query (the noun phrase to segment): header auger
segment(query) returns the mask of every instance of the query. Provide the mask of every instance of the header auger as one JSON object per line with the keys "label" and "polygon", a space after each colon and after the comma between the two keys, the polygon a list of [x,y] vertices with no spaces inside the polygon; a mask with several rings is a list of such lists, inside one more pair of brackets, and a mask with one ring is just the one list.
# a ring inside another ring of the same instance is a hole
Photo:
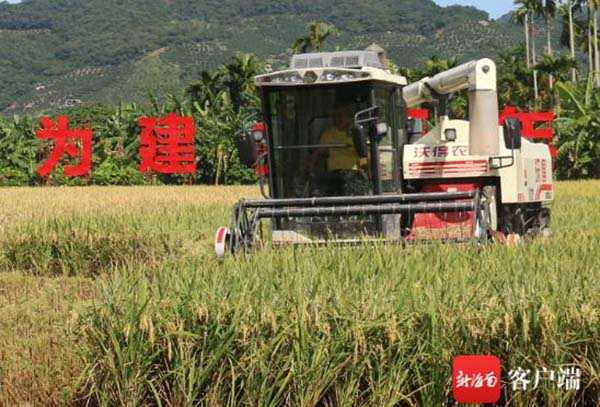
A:
{"label": "header auger", "polygon": [[[294,55],[290,69],[258,76],[256,83],[261,92],[264,122],[243,133],[238,142],[240,156],[248,165],[259,165],[259,174],[268,180],[268,193],[263,191],[264,200],[242,200],[235,206],[231,227],[219,229],[215,240],[216,255],[221,259],[228,253],[251,252],[257,245],[321,244],[328,242],[357,243],[367,240],[400,241],[440,240],[446,242],[485,241],[493,237],[503,240],[539,233],[548,233],[550,229],[550,204],[554,197],[551,156],[548,145],[534,143],[522,138],[519,120],[509,118],[499,127],[495,64],[489,59],[474,61],[406,86],[405,78],[388,72],[377,53],[368,50]],[[439,102],[438,124],[425,135],[411,133],[406,114],[407,108],[426,102]],[[464,89],[469,91],[469,121],[449,119],[445,110],[449,95]]]}

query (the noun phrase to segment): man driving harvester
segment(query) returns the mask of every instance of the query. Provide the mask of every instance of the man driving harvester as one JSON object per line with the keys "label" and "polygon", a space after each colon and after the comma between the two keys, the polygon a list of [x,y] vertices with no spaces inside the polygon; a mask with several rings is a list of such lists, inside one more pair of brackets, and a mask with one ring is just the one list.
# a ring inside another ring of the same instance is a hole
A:
{"label": "man driving harvester", "polygon": [[353,121],[352,109],[347,105],[337,105],[333,114],[333,126],[325,130],[320,138],[320,144],[327,147],[319,148],[307,159],[306,170],[313,178],[315,169],[322,157],[327,157],[327,173],[323,176],[315,177],[318,179],[319,191],[316,195],[333,196],[350,196],[369,195],[371,190],[367,176],[364,169],[368,163],[368,159],[359,157],[354,146],[352,137],[350,133]]}

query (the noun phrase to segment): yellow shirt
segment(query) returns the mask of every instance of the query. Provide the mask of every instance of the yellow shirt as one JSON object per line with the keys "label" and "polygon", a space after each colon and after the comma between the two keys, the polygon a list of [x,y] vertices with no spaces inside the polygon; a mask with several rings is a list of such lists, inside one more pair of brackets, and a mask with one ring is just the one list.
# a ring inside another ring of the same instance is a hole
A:
{"label": "yellow shirt", "polygon": [[333,127],[326,130],[321,137],[321,144],[344,144],[348,146],[343,148],[328,148],[328,171],[345,170],[358,170],[360,161],[353,145],[352,137],[346,132]]}

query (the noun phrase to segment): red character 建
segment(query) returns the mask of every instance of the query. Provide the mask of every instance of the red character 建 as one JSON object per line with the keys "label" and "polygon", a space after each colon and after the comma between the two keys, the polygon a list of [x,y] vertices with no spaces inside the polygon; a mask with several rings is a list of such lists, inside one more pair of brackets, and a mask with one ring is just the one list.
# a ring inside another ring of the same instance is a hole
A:
{"label": "red character \u5efa", "polygon": [[[89,174],[92,162],[92,139],[93,131],[89,129],[69,130],[68,125],[69,120],[67,116],[59,116],[56,122],[49,118],[45,118],[41,120],[41,128],[37,133],[37,137],[41,139],[51,139],[55,140],[54,148],[47,160],[37,171],[43,177],[49,176],[59,163],[60,160],[65,154],[73,158],[80,156],[80,162],[76,165],[64,165],[64,175],[71,177],[82,176]],[[80,143],[80,149],[76,143],[78,139]]]}
{"label": "red character \u5efa", "polygon": [[166,174],[172,174],[195,173],[196,169],[194,139],[195,141],[195,125],[193,117],[181,117],[173,113],[165,118],[139,118],[138,125],[142,128],[140,148],[139,152],[141,157],[140,172],[145,175],[149,171]]}

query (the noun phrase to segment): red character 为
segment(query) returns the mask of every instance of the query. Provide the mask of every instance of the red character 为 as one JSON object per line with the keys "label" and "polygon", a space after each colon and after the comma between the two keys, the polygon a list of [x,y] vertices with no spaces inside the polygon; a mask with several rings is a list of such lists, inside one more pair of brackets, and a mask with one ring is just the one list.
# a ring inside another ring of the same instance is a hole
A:
{"label": "red character \u4e3a", "polygon": [[142,128],[140,148],[139,152],[141,158],[140,171],[143,175],[150,171],[166,174],[172,174],[195,173],[196,169],[195,150],[195,125],[193,117],[181,117],[173,113],[165,118],[139,118],[138,125]]}
{"label": "red character \u4e3a", "polygon": [[[37,171],[42,177],[48,177],[59,163],[60,160],[65,154],[73,158],[80,156],[80,162],[76,165],[64,165],[64,175],[71,177],[88,175],[91,169],[92,159],[92,140],[93,132],[91,129],[69,130],[68,120],[68,116],[59,116],[56,122],[49,118],[45,118],[41,120],[41,128],[37,133],[37,138],[44,139],[53,139],[55,142],[54,147],[47,160]],[[80,148],[76,145],[80,143]]]}

